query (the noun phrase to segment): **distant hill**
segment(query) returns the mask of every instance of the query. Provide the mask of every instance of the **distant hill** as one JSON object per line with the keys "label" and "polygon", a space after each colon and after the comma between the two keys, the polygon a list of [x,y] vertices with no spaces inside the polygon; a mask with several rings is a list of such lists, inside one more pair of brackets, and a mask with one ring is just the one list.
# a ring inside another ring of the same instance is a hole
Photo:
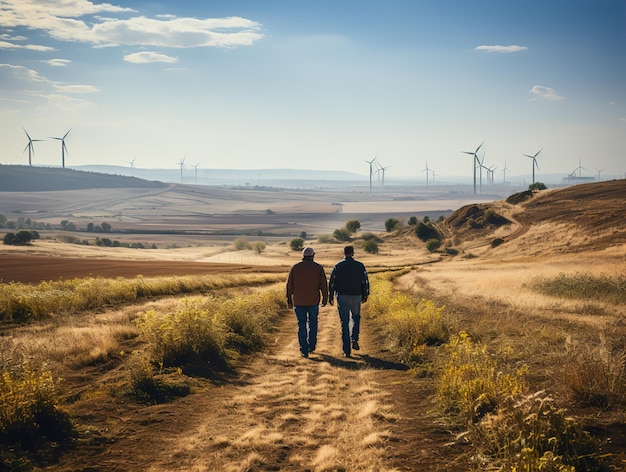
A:
{"label": "distant hill", "polygon": [[455,211],[447,217],[442,228],[446,235],[472,248],[493,244],[495,239],[507,250],[518,255],[533,255],[553,253],[569,253],[587,250],[599,250],[626,244],[626,230],[624,224],[626,220],[626,179],[576,185],[563,188],[538,191],[527,191],[512,195],[505,200],[464,206]]}
{"label": "distant hill", "polygon": [[71,169],[9,165],[0,165],[0,192],[31,192],[72,190],[106,188],[160,188],[168,185],[158,181],[150,181],[133,177],[75,170]]}

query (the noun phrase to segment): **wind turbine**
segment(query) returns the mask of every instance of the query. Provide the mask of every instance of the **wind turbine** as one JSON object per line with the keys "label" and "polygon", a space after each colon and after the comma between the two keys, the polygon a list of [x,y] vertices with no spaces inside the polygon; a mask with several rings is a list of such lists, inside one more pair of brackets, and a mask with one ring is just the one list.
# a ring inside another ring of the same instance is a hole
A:
{"label": "wind turbine", "polygon": [[535,182],[535,166],[539,171],[539,167],[536,158],[542,150],[541,148],[538,152],[533,155],[523,154],[525,157],[529,157],[532,161],[532,184],[536,183]]}
{"label": "wind turbine", "polygon": [[135,169],[135,167],[134,163],[136,159],[136,157],[131,160],[133,161],[128,161],[128,162],[130,165],[131,171],[131,175],[133,175],[133,169]]}
{"label": "wind turbine", "polygon": [[503,183],[506,183],[506,173],[508,169],[506,163],[506,161],[503,169]]}
{"label": "wind turbine", "polygon": [[385,184],[385,171],[391,166],[381,167],[383,166],[379,167],[379,171],[382,172],[382,185],[384,188]]}
{"label": "wind turbine", "polygon": [[67,149],[65,142],[65,139],[69,133],[70,133],[71,129],[61,138],[57,137],[50,137],[51,139],[55,139],[61,141],[62,157],[62,168],[65,168],[65,153],[68,152]]}
{"label": "wind turbine", "polygon": [[201,164],[199,163],[196,164],[192,166],[195,168],[195,183],[197,186],[197,182],[198,166]]}
{"label": "wind turbine", "polygon": [[24,127],[23,129],[28,139],[28,143],[23,152],[25,152],[28,148],[29,162],[29,166],[32,166],[32,157],[34,154],[34,147],[33,143],[35,142],[42,141],[44,140],[35,139],[31,139],[31,138],[25,129]]}
{"label": "wind turbine", "polygon": [[575,169],[574,170],[571,175],[575,175],[576,171],[580,172],[578,173],[579,177],[583,176],[582,175],[582,170],[586,170],[584,169],[586,168],[582,167],[580,159],[579,160],[579,164],[577,168]]}
{"label": "wind turbine", "polygon": [[426,172],[426,185],[428,188],[429,182],[429,173],[431,172],[431,168],[430,170],[426,161],[426,168],[421,171]]}
{"label": "wind turbine", "polygon": [[180,174],[181,184],[183,181],[183,169],[186,165],[185,164],[185,157],[183,157],[181,161],[178,162],[178,165],[180,165]]}
{"label": "wind turbine", "polygon": [[488,183],[491,183],[489,184],[494,185],[494,175],[495,171],[497,168],[497,166],[493,165],[488,168],[487,167],[488,179]]}
{"label": "wind turbine", "polygon": [[597,171],[598,175],[598,181],[602,180],[601,179],[601,172],[602,172],[606,169],[596,169],[598,168],[594,169]]}
{"label": "wind turbine", "polygon": [[477,156],[477,153],[484,143],[484,140],[476,149],[474,152],[463,151],[463,153],[471,155],[474,157],[473,181],[473,189],[475,195],[476,193],[476,171],[477,163],[481,163],[480,162]]}
{"label": "wind turbine", "polygon": [[369,164],[369,172],[370,188],[370,192],[372,192],[372,186],[373,168],[373,164],[377,157],[375,157],[370,161],[365,160],[365,162]]}

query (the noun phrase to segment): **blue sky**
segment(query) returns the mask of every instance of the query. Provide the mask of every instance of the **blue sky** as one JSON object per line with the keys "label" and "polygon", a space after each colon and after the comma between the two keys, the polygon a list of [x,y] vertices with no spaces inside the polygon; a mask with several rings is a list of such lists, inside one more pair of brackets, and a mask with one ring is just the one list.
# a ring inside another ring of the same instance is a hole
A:
{"label": "blue sky", "polygon": [[426,163],[442,181],[449,176],[472,176],[472,157],[462,153],[484,143],[479,153],[486,166],[496,167],[495,181],[503,181],[505,164],[508,176],[531,174],[532,161],[523,155],[538,152],[538,181],[545,173],[570,173],[582,163],[584,175],[625,177],[626,165],[626,0],[427,1],[413,0],[292,0],[124,1],[104,3],[75,0],[0,0],[0,164],[28,164],[26,129],[34,142],[33,165],[61,165],[61,142],[48,137],[62,137],[68,130],[66,165],[106,164],[147,168],[177,168],[180,160],[203,169],[222,168],[247,169],[267,168],[336,169],[368,174],[367,161],[376,156],[380,165],[389,166],[385,179],[424,178]]}

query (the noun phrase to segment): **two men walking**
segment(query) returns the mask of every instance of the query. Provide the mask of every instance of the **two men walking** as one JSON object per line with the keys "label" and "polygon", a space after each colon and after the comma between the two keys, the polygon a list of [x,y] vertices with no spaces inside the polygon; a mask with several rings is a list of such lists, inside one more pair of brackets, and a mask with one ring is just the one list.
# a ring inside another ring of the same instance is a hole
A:
{"label": "two men walking", "polygon": [[358,343],[360,328],[360,305],[367,301],[370,290],[368,276],[365,267],[361,262],[354,260],[354,248],[347,245],[344,249],[344,258],[333,267],[328,285],[323,267],[319,264],[313,261],[314,250],[308,247],[303,250],[303,260],[292,267],[289,273],[287,284],[287,301],[289,308],[294,308],[298,323],[298,338],[301,354],[305,358],[315,350],[317,339],[319,307],[320,301],[323,308],[328,301],[332,306],[336,294],[337,300],[337,305],[342,328],[342,346],[345,357],[350,357],[351,351],[361,349]]}

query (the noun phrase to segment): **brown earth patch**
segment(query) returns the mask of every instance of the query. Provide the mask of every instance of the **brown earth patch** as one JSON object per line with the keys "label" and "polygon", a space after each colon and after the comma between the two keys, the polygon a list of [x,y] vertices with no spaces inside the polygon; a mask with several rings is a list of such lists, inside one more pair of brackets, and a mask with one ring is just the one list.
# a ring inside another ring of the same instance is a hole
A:
{"label": "brown earth patch", "polygon": [[2,255],[0,261],[0,282],[14,282],[35,283],[43,281],[89,277],[99,277],[112,278],[116,277],[159,276],[194,275],[200,274],[217,273],[284,272],[288,268],[279,266],[261,266],[240,264],[218,263],[209,263],[178,261],[150,261],[108,260],[20,255]]}

